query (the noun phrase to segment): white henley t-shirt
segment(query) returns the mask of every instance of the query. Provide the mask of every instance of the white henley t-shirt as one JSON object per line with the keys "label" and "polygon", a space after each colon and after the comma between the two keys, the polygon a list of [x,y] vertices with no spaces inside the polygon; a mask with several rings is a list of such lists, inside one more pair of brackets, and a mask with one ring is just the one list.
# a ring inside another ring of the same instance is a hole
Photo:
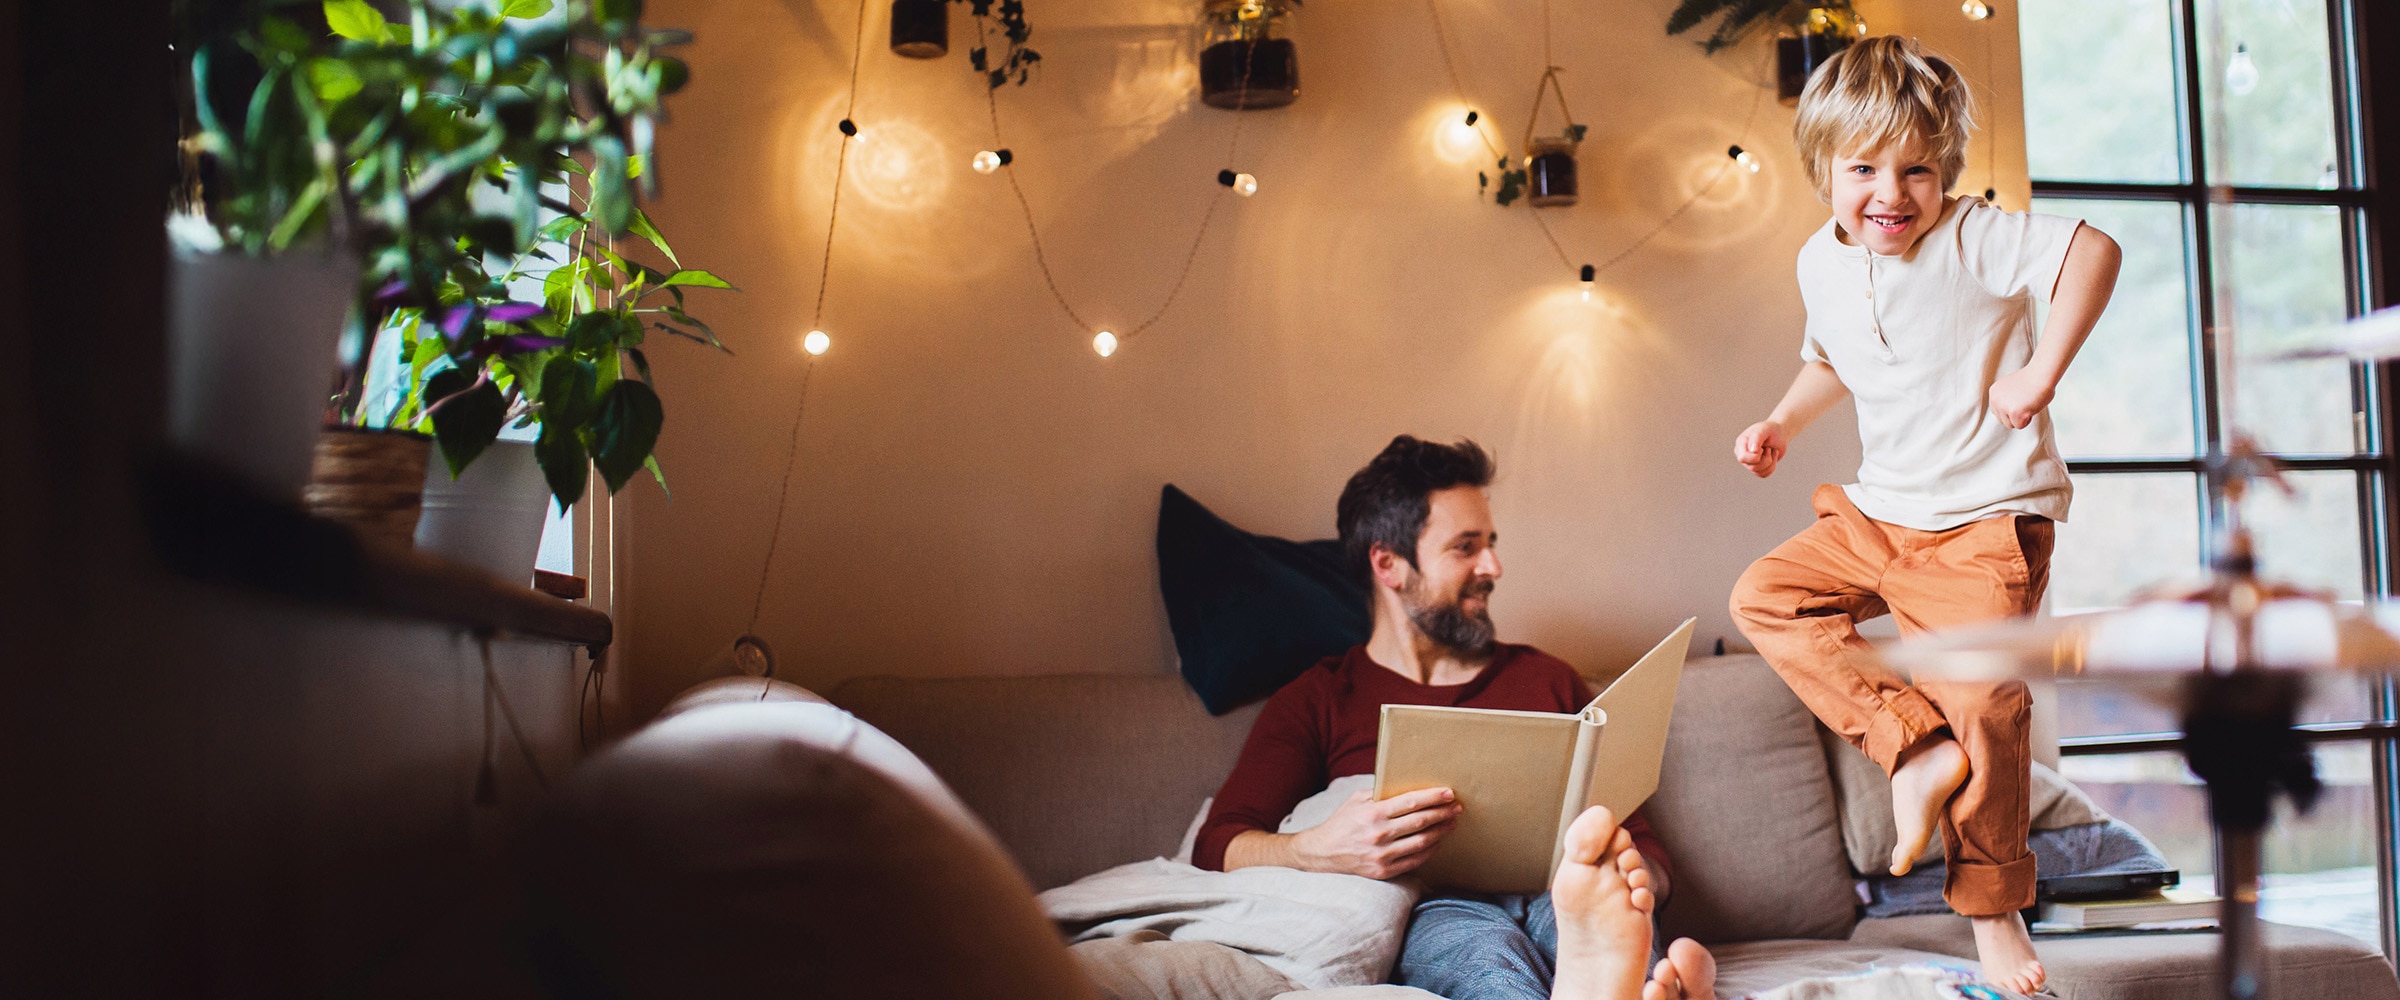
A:
{"label": "white henley t-shirt", "polygon": [[2080,219],[2003,211],[1972,195],[1949,199],[1942,216],[1908,253],[1894,258],[1839,240],[1831,220],[1805,243],[1797,256],[1797,274],[1807,314],[1801,358],[1828,363],[1853,395],[1863,454],[1857,482],[1844,489],[1859,510],[1877,521],[1928,531],[1945,531],[1997,513],[2018,512],[2064,521],[2073,491],[2045,409],[2024,429],[2011,429],[1989,410],[1988,391],[1998,377],[2022,369],[2035,350],[2035,298],[2050,296]]}

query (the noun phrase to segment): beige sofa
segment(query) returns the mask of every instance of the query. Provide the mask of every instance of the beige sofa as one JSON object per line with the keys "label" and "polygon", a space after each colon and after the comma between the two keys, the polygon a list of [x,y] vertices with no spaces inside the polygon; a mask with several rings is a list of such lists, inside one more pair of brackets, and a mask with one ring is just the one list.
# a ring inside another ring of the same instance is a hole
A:
{"label": "beige sofa", "polygon": [[[1274,998],[1293,985],[1249,956],[1210,943],[1118,941],[1067,949],[1043,933],[1030,894],[1118,864],[1174,854],[1198,807],[1228,772],[1257,709],[1213,719],[1173,676],[1078,675],[1012,678],[858,679],[833,690],[831,700],[875,729],[827,723],[717,723],[714,729],[667,720],[586,764],[562,792],[544,840],[579,846],[551,856],[549,902],[552,955],[610,955],[602,969],[571,973],[683,991],[706,982],[720,995],[756,992],[743,984],[807,984],[798,995],[1040,997],[1085,995]],[[1726,996],[1892,962],[1955,961],[1973,954],[1964,920],[1948,916],[1859,921],[1830,767],[1814,721],[1759,659],[1739,655],[1692,661],[1683,679],[1658,793],[1647,809],[1678,870],[1674,894],[1661,915],[1668,933],[1699,938],[1718,954]],[[2038,945],[2059,996],[2069,998],[2180,998],[2206,995],[2216,940],[2213,933],[2042,940]],[[2400,981],[2372,946],[2327,931],[2270,926],[2268,996],[2400,1000]],[[1308,993],[1334,1000],[1430,996],[1404,987],[1376,986]],[[758,698],[759,682],[734,680],[695,693],[693,701]],[[594,869],[615,873],[613,883],[577,877]]]}

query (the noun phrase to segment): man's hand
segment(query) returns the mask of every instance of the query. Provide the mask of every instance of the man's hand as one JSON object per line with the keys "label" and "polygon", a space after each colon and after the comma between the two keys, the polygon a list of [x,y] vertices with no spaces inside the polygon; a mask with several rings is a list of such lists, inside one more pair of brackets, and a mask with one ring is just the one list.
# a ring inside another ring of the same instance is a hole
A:
{"label": "man's hand", "polygon": [[2029,366],[1997,379],[1988,392],[1990,411],[2012,429],[2024,429],[2053,400],[2055,392],[2055,382]]}
{"label": "man's hand", "polygon": [[1417,868],[1430,858],[1433,846],[1450,831],[1462,810],[1449,788],[1433,788],[1411,792],[1378,801],[1366,789],[1355,793],[1324,823],[1294,835],[1289,846],[1301,869],[1352,874],[1380,880],[1395,878]]}
{"label": "man's hand", "polygon": [[1757,476],[1763,478],[1770,476],[1787,451],[1790,437],[1783,425],[1772,419],[1753,424],[1738,436],[1734,446],[1737,461],[1748,468]]}

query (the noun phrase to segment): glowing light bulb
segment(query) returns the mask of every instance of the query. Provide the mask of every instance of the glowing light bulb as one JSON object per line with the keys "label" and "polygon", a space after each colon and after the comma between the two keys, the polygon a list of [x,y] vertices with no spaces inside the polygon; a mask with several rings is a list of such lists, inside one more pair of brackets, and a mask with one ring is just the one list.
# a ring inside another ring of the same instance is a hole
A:
{"label": "glowing light bulb", "polygon": [[2225,83],[2228,90],[2237,95],[2247,95],[2256,89],[2260,79],[2259,71],[2247,50],[2246,44],[2237,44],[2236,49],[2226,68]]}
{"label": "glowing light bulb", "polygon": [[1246,173],[1236,174],[1233,190],[1240,196],[1247,197],[1254,195],[1258,188],[1258,182],[1254,175]]}
{"label": "glowing light bulb", "polygon": [[1994,12],[1992,7],[1983,0],[1966,0],[1961,5],[1962,12],[1969,20],[1980,21],[1990,18]]}
{"label": "glowing light bulb", "polygon": [[1582,301],[1589,302],[1593,298],[1597,268],[1593,265],[1587,264],[1580,268],[1581,295]]}
{"label": "glowing light bulb", "polygon": [[989,174],[995,172],[1001,165],[1000,157],[995,151],[978,151],[971,159],[971,166],[974,171],[983,174]]}
{"label": "glowing light bulb", "polygon": [[1729,146],[1728,155],[1751,173],[1759,173],[1763,165],[1755,155],[1739,146]]}
{"label": "glowing light bulb", "polygon": [[830,347],[830,336],[821,330],[813,330],[804,336],[802,343],[803,349],[812,356],[822,356]]}
{"label": "glowing light bulb", "polygon": [[1111,331],[1102,330],[1093,339],[1093,350],[1104,359],[1113,355],[1119,346],[1118,339]]}

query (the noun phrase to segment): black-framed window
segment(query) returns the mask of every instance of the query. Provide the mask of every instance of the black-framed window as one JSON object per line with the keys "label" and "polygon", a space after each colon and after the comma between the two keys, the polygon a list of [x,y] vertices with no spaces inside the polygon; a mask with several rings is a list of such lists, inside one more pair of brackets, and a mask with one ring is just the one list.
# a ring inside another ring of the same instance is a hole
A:
{"label": "black-framed window", "polygon": [[[2362,50],[2372,25],[2352,0],[2023,0],[2018,13],[2033,210],[2080,217],[2117,238],[2126,257],[2111,308],[2061,387],[2053,412],[2078,495],[2060,535],[2049,600],[2059,613],[2122,606],[2147,587],[2196,572],[2223,511],[2212,506],[2202,471],[2204,459],[2244,432],[2286,463],[2292,496],[2266,494],[2247,507],[2265,572],[2353,600],[2390,595],[2394,577],[2394,390],[2386,367],[2327,360],[2266,365],[2252,358],[2378,304],[2381,213],[2374,149],[2400,159],[2400,132],[2379,135]],[[2394,816],[2400,797],[2393,682],[2341,675],[2323,680],[2303,716],[2324,731],[2317,752],[2330,792],[2309,817],[2279,816],[2262,907],[2267,918],[2326,926],[2378,942],[2395,956]],[[2060,684],[2063,768],[2111,809],[2151,835],[2187,873],[2213,869],[2201,791],[2171,749],[2172,712],[2098,683]]]}

